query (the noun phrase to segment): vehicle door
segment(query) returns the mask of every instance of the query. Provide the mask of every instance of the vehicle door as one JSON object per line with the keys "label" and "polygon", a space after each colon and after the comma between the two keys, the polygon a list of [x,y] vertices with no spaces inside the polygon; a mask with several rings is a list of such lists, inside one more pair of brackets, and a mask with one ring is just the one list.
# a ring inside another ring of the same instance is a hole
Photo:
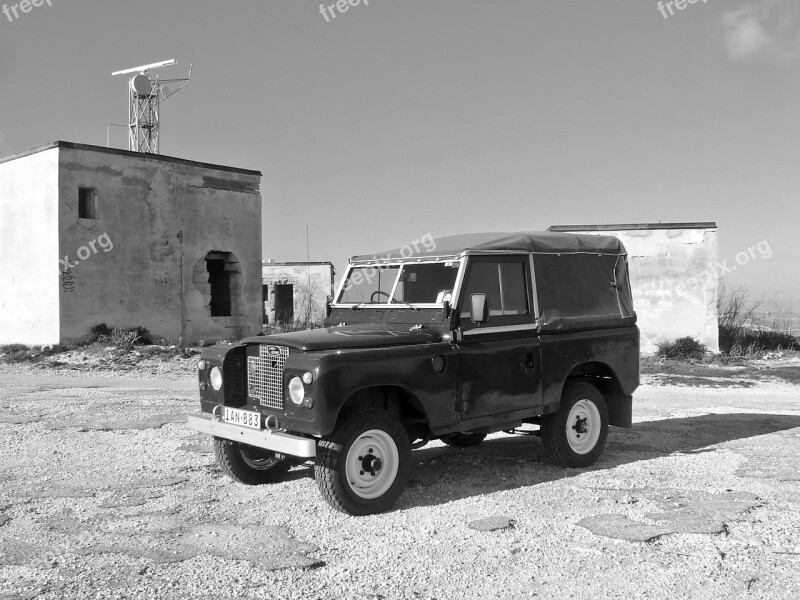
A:
{"label": "vehicle door", "polygon": [[[540,347],[533,312],[531,277],[529,254],[505,256],[469,256],[462,288],[457,301],[456,316],[458,329],[456,334],[460,380],[462,419],[471,419],[541,407],[542,403]],[[485,295],[488,306],[485,323],[474,323],[472,312],[472,297],[475,293]]]}

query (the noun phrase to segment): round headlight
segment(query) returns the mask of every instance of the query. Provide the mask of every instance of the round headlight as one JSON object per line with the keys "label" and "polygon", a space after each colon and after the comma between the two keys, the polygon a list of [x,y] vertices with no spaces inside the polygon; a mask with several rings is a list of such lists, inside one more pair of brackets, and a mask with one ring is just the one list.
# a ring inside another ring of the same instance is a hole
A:
{"label": "round headlight", "polygon": [[215,366],[211,369],[209,377],[211,385],[214,390],[218,391],[221,389],[223,380],[221,372],[219,368]]}
{"label": "round headlight", "polygon": [[198,363],[198,369],[201,370],[201,371],[206,369],[207,365],[207,361],[203,359],[201,359]]}
{"label": "round headlight", "polygon": [[291,401],[298,406],[302,404],[305,396],[305,391],[303,383],[299,377],[293,377],[290,381],[288,386],[289,396]]}
{"label": "round headlight", "polygon": [[313,375],[311,372],[307,372],[303,374],[302,379],[305,384],[310,385],[313,381]]}

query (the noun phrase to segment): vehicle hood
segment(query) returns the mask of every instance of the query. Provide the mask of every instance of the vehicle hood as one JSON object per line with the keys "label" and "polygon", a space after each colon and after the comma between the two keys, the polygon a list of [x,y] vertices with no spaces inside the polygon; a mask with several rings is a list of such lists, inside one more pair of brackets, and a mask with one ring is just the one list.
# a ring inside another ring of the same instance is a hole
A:
{"label": "vehicle hood", "polygon": [[425,329],[410,331],[406,329],[372,329],[345,327],[329,327],[327,328],[248,338],[241,342],[248,344],[253,343],[279,345],[286,346],[299,350],[306,351],[384,347],[432,343],[441,341],[441,336],[434,331]]}

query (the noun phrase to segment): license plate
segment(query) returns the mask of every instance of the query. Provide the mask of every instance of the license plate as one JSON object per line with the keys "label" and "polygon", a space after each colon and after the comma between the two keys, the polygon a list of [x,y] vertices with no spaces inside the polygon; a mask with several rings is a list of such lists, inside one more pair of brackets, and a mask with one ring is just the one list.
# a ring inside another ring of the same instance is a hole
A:
{"label": "license plate", "polygon": [[223,414],[223,420],[224,422],[254,429],[261,429],[261,414],[257,412],[247,411],[226,407],[225,406]]}

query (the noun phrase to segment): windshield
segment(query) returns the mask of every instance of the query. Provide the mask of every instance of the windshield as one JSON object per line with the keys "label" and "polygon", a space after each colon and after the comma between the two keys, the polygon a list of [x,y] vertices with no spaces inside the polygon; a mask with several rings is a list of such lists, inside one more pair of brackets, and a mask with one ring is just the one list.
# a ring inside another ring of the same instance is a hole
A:
{"label": "windshield", "polygon": [[460,262],[454,261],[443,263],[431,263],[376,266],[358,266],[350,270],[337,303],[344,304],[410,304],[441,304],[452,299],[452,294]]}

